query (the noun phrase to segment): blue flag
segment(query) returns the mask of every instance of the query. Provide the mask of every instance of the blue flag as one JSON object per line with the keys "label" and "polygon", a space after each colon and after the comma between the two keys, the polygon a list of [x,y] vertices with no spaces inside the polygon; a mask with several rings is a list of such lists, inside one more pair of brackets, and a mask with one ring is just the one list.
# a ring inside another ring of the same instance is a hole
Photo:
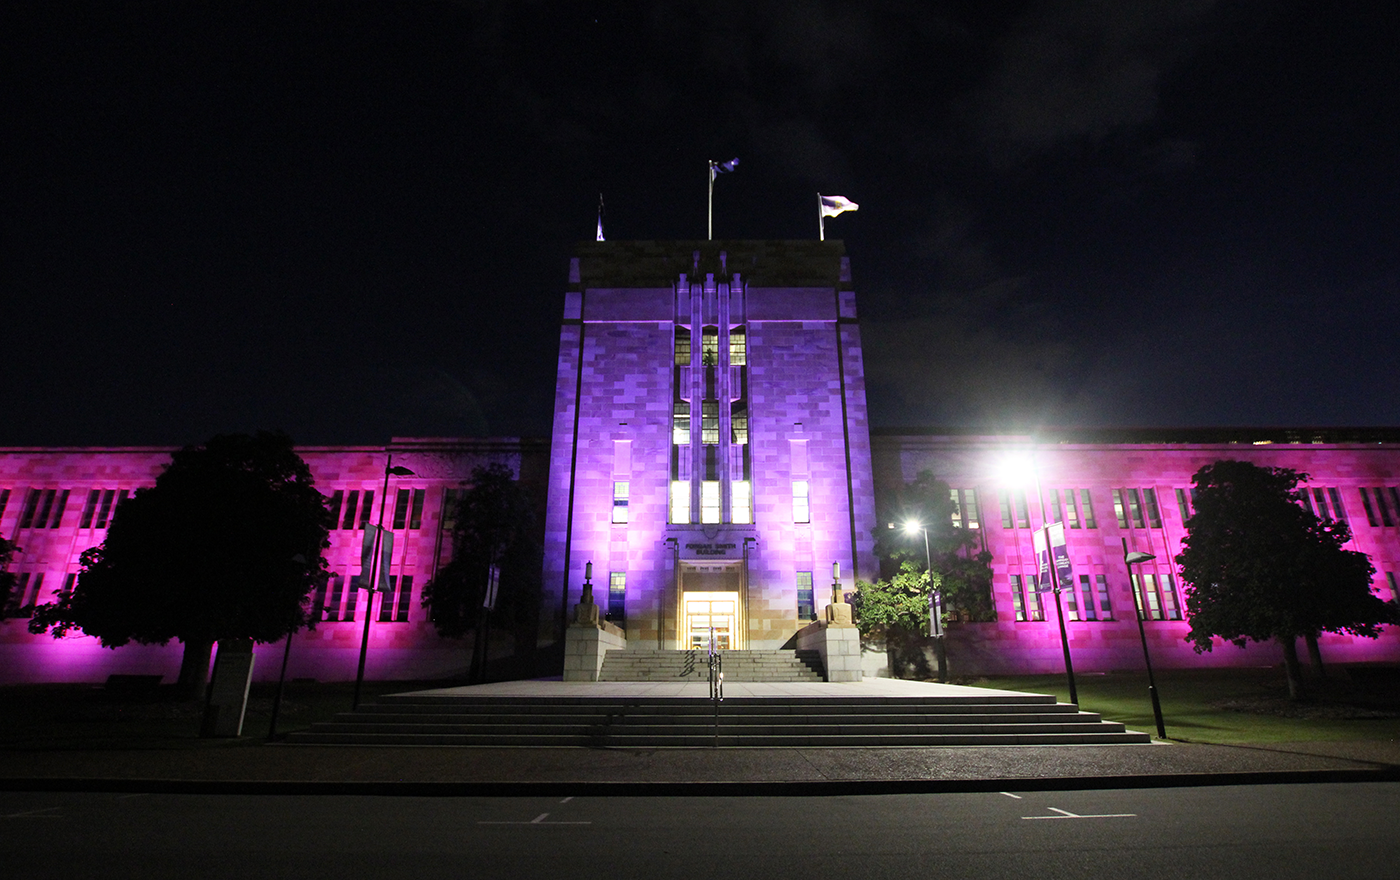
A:
{"label": "blue flag", "polygon": [[735,171],[740,161],[737,157],[725,162],[717,163],[711,160],[710,165],[711,181],[719,174]]}

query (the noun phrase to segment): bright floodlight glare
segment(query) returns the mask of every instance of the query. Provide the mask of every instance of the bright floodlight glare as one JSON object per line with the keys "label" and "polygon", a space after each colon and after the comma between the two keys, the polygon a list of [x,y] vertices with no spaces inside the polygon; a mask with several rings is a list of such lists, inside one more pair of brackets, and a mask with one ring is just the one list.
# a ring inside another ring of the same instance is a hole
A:
{"label": "bright floodlight glare", "polygon": [[1012,453],[1004,456],[999,463],[997,470],[1000,481],[1007,484],[1017,486],[1024,486],[1034,484],[1036,477],[1036,473],[1033,460],[1027,453]]}
{"label": "bright floodlight glare", "polygon": [[916,534],[921,530],[922,526],[918,521],[912,520],[907,520],[903,525],[904,531],[908,534]]}

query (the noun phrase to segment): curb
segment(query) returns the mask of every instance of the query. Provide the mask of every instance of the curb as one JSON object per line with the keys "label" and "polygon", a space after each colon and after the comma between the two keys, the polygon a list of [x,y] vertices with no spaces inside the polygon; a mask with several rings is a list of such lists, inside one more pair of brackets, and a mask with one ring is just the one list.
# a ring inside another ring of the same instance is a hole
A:
{"label": "curb", "polygon": [[267,795],[411,797],[496,797],[565,796],[644,797],[664,796],[677,797],[820,797],[824,796],[1166,788],[1247,785],[1400,782],[1400,765],[1377,768],[1216,773],[984,779],[768,781],[754,782],[720,781],[672,782],[542,781],[476,782],[197,780],[17,777],[0,779],[0,792],[62,792],[215,795]]}

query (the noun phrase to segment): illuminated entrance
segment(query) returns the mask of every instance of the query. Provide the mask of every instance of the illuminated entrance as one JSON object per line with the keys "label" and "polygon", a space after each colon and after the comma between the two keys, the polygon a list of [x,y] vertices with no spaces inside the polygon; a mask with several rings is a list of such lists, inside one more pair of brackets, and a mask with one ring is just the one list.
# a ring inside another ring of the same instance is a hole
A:
{"label": "illuminated entrance", "polygon": [[708,649],[712,632],[718,649],[730,649],[736,647],[737,627],[737,615],[739,594],[735,592],[689,592],[685,594],[684,604],[685,630],[688,634],[688,648]]}
{"label": "illuminated entrance", "polygon": [[716,646],[722,650],[746,648],[743,637],[742,564],[729,562],[683,562],[681,566],[681,594],[678,648],[687,649],[708,649],[713,628]]}

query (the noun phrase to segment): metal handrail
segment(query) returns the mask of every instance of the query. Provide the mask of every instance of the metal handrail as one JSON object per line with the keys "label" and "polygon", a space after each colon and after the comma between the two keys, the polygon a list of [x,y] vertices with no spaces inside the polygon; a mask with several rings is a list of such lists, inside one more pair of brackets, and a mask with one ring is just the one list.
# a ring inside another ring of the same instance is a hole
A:
{"label": "metal handrail", "polygon": [[723,660],[722,653],[717,649],[715,629],[711,626],[708,653],[708,674],[711,700],[714,708],[714,744],[717,748],[719,744],[719,714],[720,704],[723,700]]}

